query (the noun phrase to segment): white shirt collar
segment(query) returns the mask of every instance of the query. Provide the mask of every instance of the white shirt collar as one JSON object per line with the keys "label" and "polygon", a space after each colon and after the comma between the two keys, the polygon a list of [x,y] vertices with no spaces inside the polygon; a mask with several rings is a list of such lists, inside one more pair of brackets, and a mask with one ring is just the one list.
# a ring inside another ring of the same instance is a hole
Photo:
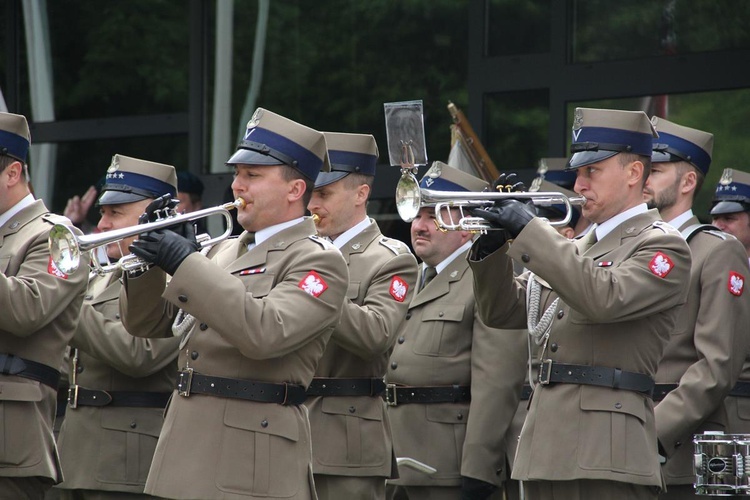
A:
{"label": "white shirt collar", "polygon": [[364,220],[349,229],[337,237],[332,242],[339,250],[345,245],[352,239],[357,235],[366,229],[371,223],[370,219],[366,216]]}
{"label": "white shirt collar", "polygon": [[248,245],[248,250],[252,249],[255,246],[259,245],[281,231],[304,221],[304,217],[300,217],[295,219],[271,226],[261,229],[255,233],[255,242]]}
{"label": "white shirt collar", "polygon": [[0,227],[4,226],[9,220],[19,212],[25,208],[31,205],[35,202],[35,198],[32,194],[28,194],[23,198],[16,204],[0,216]]}
{"label": "white shirt collar", "polygon": [[667,222],[672,226],[677,229],[678,229],[694,216],[692,209],[688,209],[688,210],[672,220]]}
{"label": "white shirt collar", "polygon": [[633,217],[647,212],[648,210],[646,203],[642,203],[631,208],[612,217],[608,220],[593,227],[596,232],[597,241],[601,241],[604,237],[621,224]]}
{"label": "white shirt collar", "polygon": [[[438,274],[444,269],[458,257],[468,252],[471,247],[473,240],[469,240],[450,255],[442,261],[435,267]],[[422,272],[428,266],[423,263],[422,266]]]}

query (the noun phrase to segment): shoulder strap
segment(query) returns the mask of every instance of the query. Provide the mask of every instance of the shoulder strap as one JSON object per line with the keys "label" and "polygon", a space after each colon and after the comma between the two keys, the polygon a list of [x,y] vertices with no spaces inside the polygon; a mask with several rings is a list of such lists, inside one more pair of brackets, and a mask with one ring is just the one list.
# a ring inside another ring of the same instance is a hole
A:
{"label": "shoulder strap", "polygon": [[710,224],[694,224],[684,229],[681,233],[686,242],[690,242],[693,236],[702,231],[710,231],[712,234],[719,233],[717,236],[721,234],[720,230],[716,227]]}

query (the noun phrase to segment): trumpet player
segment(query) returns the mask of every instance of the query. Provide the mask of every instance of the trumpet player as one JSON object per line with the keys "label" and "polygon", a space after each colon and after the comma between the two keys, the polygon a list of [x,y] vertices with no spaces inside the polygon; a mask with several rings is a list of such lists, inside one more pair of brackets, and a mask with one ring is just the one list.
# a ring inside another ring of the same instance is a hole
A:
{"label": "trumpet player", "polygon": [[[72,349],[67,410],[58,441],[65,480],[60,486],[60,498],[74,500],[120,498],[125,494],[130,498],[152,498],[143,491],[162,421],[162,414],[172,390],[177,371],[178,337],[149,339],[131,336],[120,322],[119,305],[122,271],[118,266],[109,266],[110,272],[98,274],[92,273],[81,311],[77,329],[69,344]],[[134,226],[152,201],[165,194],[176,195],[177,177],[173,166],[115,154],[107,170],[105,183],[97,203],[100,213],[98,228],[101,232]],[[130,252],[127,247],[136,236],[106,246],[107,257],[114,263]]]}
{"label": "trumpet player", "polygon": [[[416,500],[442,499],[493,500],[503,497],[501,487],[506,477],[504,436],[512,421],[519,399],[524,378],[526,342],[521,330],[506,331],[489,328],[479,317],[472,285],[472,274],[465,257],[472,244],[474,234],[463,230],[443,232],[436,227],[434,207],[422,207],[411,224],[412,245],[416,254],[422,261],[418,291],[410,303],[388,365],[386,394],[397,456],[411,458],[437,469],[432,475],[400,467],[400,478],[389,482],[390,498]],[[435,162],[420,181],[420,187],[454,192],[481,191],[488,183],[441,162]],[[457,218],[459,209],[451,208],[451,216]]]}
{"label": "trumpet player", "polygon": [[348,263],[350,285],[340,321],[333,333],[307,392],[312,431],[313,457],[316,490],[320,500],[376,500],[385,498],[385,478],[396,477],[390,426],[382,396],[386,386],[383,381],[390,352],[396,340],[396,333],[405,316],[410,301],[415,291],[418,264],[405,243],[383,236],[376,221],[367,216],[367,203],[375,176],[378,151],[373,135],[324,132],[332,171],[318,174],[308,209],[320,218],[317,226],[320,235],[331,239]]}
{"label": "trumpet player", "polygon": [[[174,499],[269,499],[309,500],[315,498],[312,470],[310,426],[304,396],[332,332],[338,322],[348,286],[348,268],[339,250],[317,235],[313,221],[303,215],[319,170],[329,168],[324,134],[259,107],[248,123],[246,134],[227,164],[234,168],[233,195],[246,203],[238,212],[238,221],[245,230],[239,238],[222,240],[203,255],[189,230],[184,237],[170,230],[154,230],[143,235],[130,246],[133,253],[156,266],[136,278],[126,277],[123,321],[132,334],[155,337],[172,334],[164,330],[181,310],[176,329],[182,332],[177,383],[166,415],[146,485],[146,493]],[[166,272],[173,276],[165,290]]]}
{"label": "trumpet player", "polygon": [[55,223],[71,224],[69,219],[49,213],[42,200],[35,199],[29,188],[28,168],[26,162],[30,144],[30,132],[25,116],[9,113],[0,113],[0,297],[0,366],[0,420],[2,451],[0,462],[0,491],[4,498],[42,499],[49,488],[63,479],[52,430],[56,406],[56,396],[65,348],[75,329],[86,284],[86,269],[68,273],[62,272],[50,258],[47,242],[49,232]]}

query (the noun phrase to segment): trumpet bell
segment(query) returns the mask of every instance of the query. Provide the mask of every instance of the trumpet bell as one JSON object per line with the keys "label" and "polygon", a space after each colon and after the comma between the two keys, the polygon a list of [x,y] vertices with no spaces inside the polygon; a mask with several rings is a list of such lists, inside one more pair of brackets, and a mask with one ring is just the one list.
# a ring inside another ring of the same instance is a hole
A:
{"label": "trumpet bell", "polygon": [[50,236],[48,240],[48,246],[51,258],[59,270],[67,275],[73,273],[78,269],[81,258],[81,254],[78,242],[78,238],[69,227],[62,224],[55,224],[50,232]]}
{"label": "trumpet bell", "polygon": [[421,193],[418,181],[414,175],[410,173],[403,173],[397,184],[396,191],[396,207],[400,217],[406,222],[412,222],[417,216],[421,207]]}

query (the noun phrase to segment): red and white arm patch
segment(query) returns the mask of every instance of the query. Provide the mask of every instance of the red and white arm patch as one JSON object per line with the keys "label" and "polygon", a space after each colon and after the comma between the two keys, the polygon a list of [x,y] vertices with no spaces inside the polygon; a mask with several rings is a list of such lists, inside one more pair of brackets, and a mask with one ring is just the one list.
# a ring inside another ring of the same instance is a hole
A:
{"label": "red and white arm patch", "polygon": [[745,279],[743,275],[738,273],[734,271],[730,271],[728,279],[728,289],[730,293],[736,296],[741,296],[744,290],[744,283]]}
{"label": "red and white arm patch", "polygon": [[653,274],[661,278],[665,278],[671,271],[673,269],[674,265],[673,261],[665,254],[661,252],[657,252],[652,259],[649,264],[649,268]]}
{"label": "red and white arm patch", "polygon": [[48,265],[48,273],[62,279],[68,280],[69,275],[61,271],[53,260],[50,255]]}
{"label": "red and white arm patch", "polygon": [[409,286],[403,279],[398,276],[394,276],[392,279],[389,291],[391,295],[396,301],[400,302],[404,301],[408,291]]}
{"label": "red and white arm patch", "polygon": [[315,271],[311,270],[299,283],[298,286],[307,293],[317,298],[329,287],[321,276]]}

